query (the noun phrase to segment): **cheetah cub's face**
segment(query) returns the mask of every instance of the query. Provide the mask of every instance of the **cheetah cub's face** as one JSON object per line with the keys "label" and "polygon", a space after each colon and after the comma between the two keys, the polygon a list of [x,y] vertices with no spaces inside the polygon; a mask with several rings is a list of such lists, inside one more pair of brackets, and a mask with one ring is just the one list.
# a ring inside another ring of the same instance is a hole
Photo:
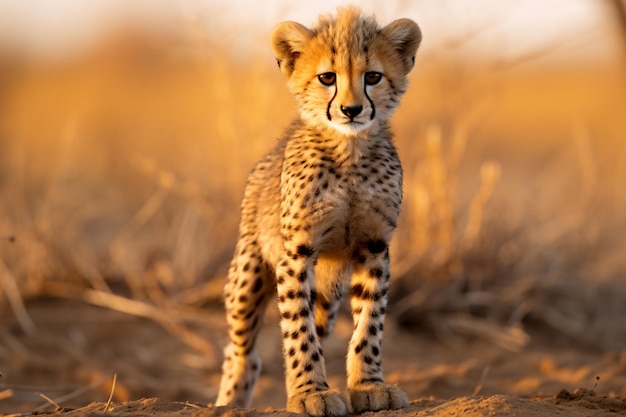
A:
{"label": "cheetah cub's face", "polygon": [[280,69],[289,78],[288,87],[296,97],[299,113],[304,122],[312,126],[329,128],[346,136],[359,136],[388,119],[396,108],[407,86],[407,75],[413,66],[415,54],[421,40],[420,28],[410,19],[397,20],[383,28],[379,28],[373,17],[358,17],[358,10],[349,9],[336,17],[324,15],[313,29],[294,22],[285,22],[278,25],[272,34],[271,41]]}

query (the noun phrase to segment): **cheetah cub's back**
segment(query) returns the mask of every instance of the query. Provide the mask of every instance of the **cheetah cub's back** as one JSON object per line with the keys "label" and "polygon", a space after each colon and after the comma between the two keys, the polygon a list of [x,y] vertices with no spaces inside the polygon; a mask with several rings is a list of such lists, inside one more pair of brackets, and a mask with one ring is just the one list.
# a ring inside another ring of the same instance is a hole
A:
{"label": "cheetah cub's back", "polygon": [[292,21],[278,24],[272,35],[272,44],[280,69],[288,78],[288,87],[296,99],[298,115],[273,151],[260,161],[249,176],[242,205],[239,237],[225,289],[225,298],[230,341],[224,352],[223,374],[217,404],[249,407],[261,364],[255,344],[266,305],[277,294],[282,334],[289,411],[318,416],[345,416],[350,408],[345,398],[328,387],[321,341],[332,329],[344,288],[348,289],[354,328],[347,356],[347,370],[350,405],[353,412],[402,408],[408,404],[405,394],[396,386],[385,383],[381,367],[381,343],[390,274],[388,246],[398,218],[402,196],[402,170],[387,122],[407,88],[407,75],[413,66],[421,35],[418,25],[408,19],[399,19],[380,29],[374,18],[352,7],[339,9],[335,16],[322,16],[315,27],[309,28]]}

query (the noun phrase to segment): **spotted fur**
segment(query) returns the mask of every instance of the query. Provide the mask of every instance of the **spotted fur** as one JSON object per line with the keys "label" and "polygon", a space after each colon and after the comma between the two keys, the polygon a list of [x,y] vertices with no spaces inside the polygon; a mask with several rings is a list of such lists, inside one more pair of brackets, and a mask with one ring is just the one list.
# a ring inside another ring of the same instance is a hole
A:
{"label": "spotted fur", "polygon": [[249,406],[261,365],[255,345],[262,317],[268,301],[277,293],[282,336],[289,411],[306,413],[313,416],[343,416],[349,412],[348,403],[340,393],[330,390],[327,381],[321,340],[332,330],[342,293],[349,292],[354,328],[347,356],[347,373],[351,407],[354,412],[406,407],[407,397],[398,387],[384,382],[381,366],[381,343],[390,275],[389,260],[389,242],[397,223],[402,197],[402,170],[387,122],[407,87],[407,75],[412,67],[421,36],[418,26],[410,19],[399,19],[380,29],[373,17],[362,14],[356,7],[338,9],[337,15],[322,16],[312,30],[295,22],[279,23],[272,35],[272,44],[280,69],[288,78],[288,88],[296,97],[298,115],[275,148],[252,170],[245,188],[239,238],[229,272],[225,295],[230,342],[226,349],[217,405]]}

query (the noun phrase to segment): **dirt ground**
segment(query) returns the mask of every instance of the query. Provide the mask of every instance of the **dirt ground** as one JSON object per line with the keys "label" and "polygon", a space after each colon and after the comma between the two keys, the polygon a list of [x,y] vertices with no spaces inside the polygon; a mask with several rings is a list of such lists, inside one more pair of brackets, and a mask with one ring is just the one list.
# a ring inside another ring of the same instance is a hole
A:
{"label": "dirt ground", "polygon": [[[264,370],[255,392],[254,410],[238,410],[213,406],[219,379],[220,351],[225,342],[225,328],[219,307],[208,308],[198,318],[197,335],[209,341],[215,351],[200,352],[151,321],[74,301],[45,300],[27,305],[37,330],[31,335],[26,335],[8,313],[0,328],[0,413],[5,415],[53,412],[58,404],[57,412],[74,417],[106,414],[110,416],[134,415],[193,416],[227,416],[288,415],[284,410],[285,399],[279,336],[275,310],[269,312],[260,341]],[[383,364],[388,380],[403,387],[412,402],[406,410],[383,412],[379,415],[434,416],[534,416],[557,415],[579,416],[626,415],[626,352],[599,352],[540,329],[527,330],[531,336],[527,344],[516,351],[505,350],[484,341],[472,340],[451,334],[413,333],[397,328],[391,316],[387,321],[383,353]],[[343,360],[351,329],[348,317],[341,317],[333,336],[325,342],[325,349],[331,386],[345,391]],[[112,391],[114,397],[107,408],[106,401]]]}

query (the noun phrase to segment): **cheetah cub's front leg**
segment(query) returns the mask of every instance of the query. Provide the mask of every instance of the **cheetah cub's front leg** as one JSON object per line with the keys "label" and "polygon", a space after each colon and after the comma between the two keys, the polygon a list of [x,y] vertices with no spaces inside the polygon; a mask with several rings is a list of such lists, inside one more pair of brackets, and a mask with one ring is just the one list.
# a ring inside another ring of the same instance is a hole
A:
{"label": "cheetah cub's front leg", "polygon": [[387,243],[381,240],[369,241],[366,250],[362,250],[358,255],[359,261],[353,275],[350,290],[350,302],[354,325],[354,331],[349,346],[347,361],[348,384],[352,408],[355,413],[360,413],[366,411],[373,411],[404,408],[408,405],[408,399],[402,390],[398,387],[384,382],[381,366],[381,347],[384,318],[386,309],[388,288],[390,276],[389,256]]}
{"label": "cheetah cub's front leg", "polygon": [[[345,399],[340,393],[330,390],[326,380],[325,365],[320,341],[316,333],[314,310],[317,294],[313,285],[314,281],[313,272],[316,254],[310,246],[303,244],[293,244],[300,234],[288,234],[285,244],[285,254],[279,263],[276,271],[279,306],[281,317],[280,325],[283,337],[283,350],[285,357],[286,380],[288,401],[287,406],[288,411],[308,414],[312,416],[345,416],[348,412],[348,407]],[[294,221],[291,215],[283,213],[285,221],[283,228],[287,229],[289,223]],[[284,206],[283,210],[289,212],[289,208]]]}

